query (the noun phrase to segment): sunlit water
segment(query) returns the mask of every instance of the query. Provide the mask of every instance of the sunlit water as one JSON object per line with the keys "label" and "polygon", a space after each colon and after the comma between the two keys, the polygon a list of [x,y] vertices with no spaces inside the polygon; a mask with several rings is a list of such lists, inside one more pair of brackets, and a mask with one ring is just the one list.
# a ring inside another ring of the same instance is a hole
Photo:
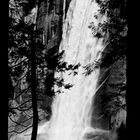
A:
{"label": "sunlit water", "polygon": [[[91,104],[97,89],[97,83],[100,71],[99,67],[95,67],[94,63],[101,58],[101,53],[105,47],[103,43],[103,38],[98,39],[92,35],[95,33],[99,23],[103,23],[106,19],[105,15],[103,16],[100,15],[99,12],[100,7],[98,5],[94,0],[72,0],[69,7],[63,26],[63,32],[62,39],[59,50],[60,52],[64,50],[64,54],[61,61],[67,63],[67,65],[77,65],[78,63],[78,67],[75,71],[78,73],[74,75],[74,71],[71,70],[63,72],[56,71],[55,78],[61,78],[64,80],[64,84],[70,84],[73,86],[69,89],[65,89],[62,85],[62,87],[58,87],[57,85],[54,85],[54,89],[56,93],[53,103],[52,108],[53,113],[50,121],[45,123],[38,128],[38,139],[41,140],[84,140],[84,134],[88,132],[92,132],[97,131],[95,128],[91,127],[90,123],[91,115]],[[88,75],[86,75],[86,71],[85,66],[90,65],[92,64],[92,72]],[[92,30],[88,27],[92,21],[94,23],[95,31]],[[26,139],[30,139],[30,136],[23,136],[25,133],[21,135]],[[94,18],[96,14],[99,18]],[[32,132],[25,132],[29,134]],[[60,91],[60,93],[57,92]]]}

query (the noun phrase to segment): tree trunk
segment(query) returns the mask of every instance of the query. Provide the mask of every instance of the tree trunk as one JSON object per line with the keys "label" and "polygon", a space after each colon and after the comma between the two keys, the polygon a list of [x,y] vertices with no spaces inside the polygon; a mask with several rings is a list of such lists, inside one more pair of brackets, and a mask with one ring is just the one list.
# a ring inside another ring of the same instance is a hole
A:
{"label": "tree trunk", "polygon": [[33,35],[31,46],[31,78],[32,76],[31,81],[32,82],[31,85],[32,99],[33,115],[33,126],[31,140],[36,140],[37,135],[38,123],[38,115],[37,106],[37,102],[36,87],[36,54],[35,56],[36,47],[34,37]]}

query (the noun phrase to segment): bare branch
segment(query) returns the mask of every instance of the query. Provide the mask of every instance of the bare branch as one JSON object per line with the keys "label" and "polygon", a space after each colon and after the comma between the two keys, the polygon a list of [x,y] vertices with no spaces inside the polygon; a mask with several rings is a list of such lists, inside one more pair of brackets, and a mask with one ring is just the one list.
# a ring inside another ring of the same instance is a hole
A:
{"label": "bare branch", "polygon": [[27,92],[29,89],[31,85],[31,83],[26,90],[25,88],[20,94],[15,97],[15,99],[16,99],[25,92]]}
{"label": "bare branch", "polygon": [[16,107],[10,108],[12,109],[16,109],[24,105],[30,101],[32,100],[30,99],[26,101],[20,105]]}
{"label": "bare branch", "polygon": [[25,127],[30,126],[28,125],[24,125],[15,121],[9,116],[10,120],[17,125],[19,125]]}
{"label": "bare branch", "polygon": [[[19,80],[21,80],[25,77],[30,73],[29,69],[25,74],[25,75],[18,79]],[[29,64],[29,66],[30,66],[30,65]]]}
{"label": "bare branch", "polygon": [[28,58],[24,58],[26,59],[22,60],[18,63],[14,65],[10,66],[10,68],[14,68],[18,66],[25,61],[29,59]]}
{"label": "bare branch", "polygon": [[20,134],[24,132],[30,128],[32,127],[32,125],[22,131],[19,132],[14,130],[12,131],[7,132],[9,133],[15,133]]}
{"label": "bare branch", "polygon": [[32,104],[29,108],[24,109],[14,108],[15,109],[21,111],[26,111],[31,109],[32,108]]}
{"label": "bare branch", "polygon": [[27,117],[33,117],[31,116],[30,115],[25,112],[27,111],[23,111],[25,115],[29,116]]}

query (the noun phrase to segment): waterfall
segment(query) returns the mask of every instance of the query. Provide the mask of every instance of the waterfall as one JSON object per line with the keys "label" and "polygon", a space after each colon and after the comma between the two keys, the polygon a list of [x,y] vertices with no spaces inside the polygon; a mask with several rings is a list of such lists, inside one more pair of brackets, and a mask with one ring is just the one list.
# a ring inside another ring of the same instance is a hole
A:
{"label": "waterfall", "polygon": [[[64,80],[64,84],[69,84],[73,86],[69,89],[62,87],[60,88],[55,85],[56,96],[55,97],[52,108],[53,110],[53,115],[49,123],[48,130],[46,130],[48,133],[48,140],[83,140],[84,133],[91,131],[97,131],[97,129],[91,128],[90,124],[91,110],[91,106],[97,87],[97,83],[100,69],[96,67],[95,62],[99,61],[101,57],[101,53],[105,47],[103,43],[103,38],[98,39],[98,38],[93,36],[93,31],[88,27],[92,21],[94,24],[95,32],[97,31],[99,23],[105,22],[106,18],[105,16],[99,14],[99,10],[100,8],[98,4],[94,1],[88,0],[72,0],[69,7],[66,18],[64,22],[63,29],[63,34],[62,39],[59,50],[60,52],[65,51],[61,62],[66,62],[67,66],[71,65],[75,66],[78,65],[77,72],[75,76],[74,71],[70,70],[64,71],[66,72],[61,72],[57,71],[55,75],[56,78],[61,78]],[[86,76],[86,72],[85,67],[91,64],[93,70],[90,75]],[[99,16],[96,20],[95,15]],[[60,93],[56,94],[59,89]]]}
{"label": "waterfall", "polygon": [[[98,30],[100,30],[99,24],[106,22],[106,15],[101,15],[99,11],[100,7],[94,0],[72,0],[69,7],[66,17],[66,19],[64,19],[62,40],[59,48],[59,52],[64,52],[63,58],[61,60],[62,63],[66,63],[68,65],[77,66],[77,70],[67,70],[62,72],[57,70],[55,74],[55,78],[63,79],[64,84],[68,84],[72,85],[68,90],[64,86],[60,87],[54,84],[54,89],[56,93],[53,101],[52,110],[52,116],[49,122],[44,123],[43,125],[39,126],[38,131],[38,140],[85,140],[85,135],[88,133],[99,131],[98,129],[92,127],[90,120],[91,120],[92,106],[94,96],[98,88],[97,84],[100,70],[100,68],[96,66],[96,62],[100,61],[102,51],[104,50],[105,46],[103,42],[103,38],[98,38],[94,36]],[[92,29],[89,27],[92,22]],[[91,72],[88,74],[87,68]],[[28,132],[28,134],[32,131]]]}

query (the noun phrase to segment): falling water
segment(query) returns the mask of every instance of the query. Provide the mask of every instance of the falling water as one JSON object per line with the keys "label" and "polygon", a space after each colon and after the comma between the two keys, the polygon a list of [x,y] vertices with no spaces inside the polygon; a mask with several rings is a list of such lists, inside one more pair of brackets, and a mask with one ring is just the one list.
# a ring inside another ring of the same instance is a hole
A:
{"label": "falling water", "polygon": [[[93,100],[97,87],[97,83],[99,75],[99,68],[95,68],[94,63],[100,59],[101,53],[105,47],[103,44],[103,38],[97,39],[99,38],[94,37],[93,32],[88,26],[89,26],[91,22],[94,22],[94,28],[95,26],[94,32],[96,32],[99,23],[103,23],[106,19],[105,16],[101,16],[99,13],[100,6],[94,1],[88,0],[72,0],[67,14],[65,22],[64,20],[62,41],[60,47],[60,52],[64,51],[63,57],[61,61],[66,63],[68,65],[74,65],[72,66],[80,65],[77,69],[77,73],[75,76],[74,71],[70,70],[63,72],[56,72],[55,77],[58,78],[63,78],[65,84],[69,84],[73,86],[69,89],[62,87],[60,88],[55,85],[56,96],[54,100],[52,110],[53,108],[53,115],[49,123],[47,133],[48,131],[48,140],[83,140],[84,133],[95,130],[90,126],[91,108],[91,104]],[[92,65],[93,70],[91,74],[87,76],[85,74],[86,72],[84,67],[88,65]],[[95,15],[99,16],[96,20]],[[57,92],[59,89],[60,93],[58,95]]]}
{"label": "falling water", "polygon": [[[97,83],[100,71],[99,67],[96,67],[95,62],[99,61],[101,57],[101,53],[105,47],[103,43],[103,38],[98,38],[94,36],[99,28],[98,24],[106,21],[106,15],[100,15],[99,9],[100,9],[99,5],[93,0],[72,0],[69,7],[63,26],[63,32],[62,39],[59,50],[60,52],[64,51],[64,55],[60,62],[66,62],[67,66],[69,65],[78,66],[76,70],[76,75],[73,70],[68,70],[64,72],[56,71],[55,78],[61,78],[64,80],[64,84],[69,84],[73,86],[69,89],[64,88],[64,86],[60,87],[54,84],[54,88],[56,95],[53,102],[52,109],[53,114],[50,121],[39,127],[38,132],[38,136],[39,140],[84,140],[85,134],[96,131],[98,131],[98,129],[91,127],[90,123],[92,110],[92,106],[91,106],[93,102],[94,96],[98,88]],[[92,70],[90,74],[86,75],[87,69],[86,71],[86,66],[91,66]],[[93,23],[93,29],[89,28],[90,23]]]}

